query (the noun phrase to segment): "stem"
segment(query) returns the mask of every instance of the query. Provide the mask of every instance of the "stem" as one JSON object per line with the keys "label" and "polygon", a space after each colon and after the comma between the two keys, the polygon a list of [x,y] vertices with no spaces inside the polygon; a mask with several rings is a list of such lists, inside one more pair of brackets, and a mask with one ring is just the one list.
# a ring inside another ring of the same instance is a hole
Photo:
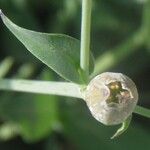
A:
{"label": "stem", "polygon": [[8,90],[21,92],[25,92],[41,94],[49,94],[54,95],[67,96],[71,97],[82,98],[80,90],[80,86],[78,84],[66,82],[56,82],[50,81],[52,82],[46,81],[41,81],[29,80],[25,80],[7,79],[1,79],[0,82],[0,90]]}
{"label": "stem", "polygon": [[150,118],[150,110],[146,108],[144,108],[140,106],[136,106],[135,111],[134,109],[134,113],[136,113],[145,117],[146,117]]}
{"label": "stem", "polygon": [[82,0],[82,16],[81,31],[81,45],[80,50],[81,48],[80,57],[80,67],[84,70],[88,77],[89,73],[89,61],[90,45],[90,36],[91,20],[91,12],[92,4],[92,0]]}

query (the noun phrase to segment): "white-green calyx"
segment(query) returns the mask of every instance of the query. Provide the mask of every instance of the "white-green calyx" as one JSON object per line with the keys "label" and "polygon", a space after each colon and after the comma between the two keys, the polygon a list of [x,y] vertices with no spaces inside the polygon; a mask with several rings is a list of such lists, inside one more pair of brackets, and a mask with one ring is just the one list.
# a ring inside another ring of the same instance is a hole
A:
{"label": "white-green calyx", "polygon": [[134,83],[131,79],[124,75],[120,73],[113,73],[107,72],[101,74],[97,76],[91,81],[87,87],[85,94],[85,100],[91,112],[95,119],[106,125],[114,125],[119,124],[125,121],[132,113],[137,103],[138,99],[138,94],[137,89]]}

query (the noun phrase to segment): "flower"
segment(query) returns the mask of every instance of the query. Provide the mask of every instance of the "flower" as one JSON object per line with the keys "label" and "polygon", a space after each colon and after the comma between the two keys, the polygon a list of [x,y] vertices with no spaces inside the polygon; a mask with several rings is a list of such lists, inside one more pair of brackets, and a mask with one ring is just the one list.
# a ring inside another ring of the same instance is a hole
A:
{"label": "flower", "polygon": [[137,103],[138,99],[138,94],[136,86],[132,80],[128,77],[127,76],[120,73],[115,73],[107,72],[96,76],[94,79],[93,78],[87,87],[87,88],[85,92],[85,100],[91,112],[91,113],[95,119],[106,125],[114,125],[119,124],[125,121],[132,113]]}

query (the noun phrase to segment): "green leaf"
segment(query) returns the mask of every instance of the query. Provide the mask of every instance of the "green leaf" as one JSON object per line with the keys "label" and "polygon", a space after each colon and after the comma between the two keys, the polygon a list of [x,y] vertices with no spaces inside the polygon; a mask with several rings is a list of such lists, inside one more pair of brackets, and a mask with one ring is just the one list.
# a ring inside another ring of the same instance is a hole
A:
{"label": "green leaf", "polygon": [[[0,13],[1,17],[4,23],[13,34],[17,37],[19,41],[21,41],[26,48],[35,56],[49,67],[52,69],[61,76],[66,79],[74,82],[81,83],[86,82],[87,78],[84,73],[80,67],[80,44],[79,40],[76,39],[66,35],[60,34],[54,34],[42,33],[29,30],[20,27],[16,25],[12,22],[1,12]],[[91,55],[91,67],[93,70],[93,59]]]}
{"label": "green leaf", "polygon": [[122,125],[111,138],[112,139],[113,139],[119,136],[125,132],[128,128],[132,119],[132,115],[128,117],[122,124]]}

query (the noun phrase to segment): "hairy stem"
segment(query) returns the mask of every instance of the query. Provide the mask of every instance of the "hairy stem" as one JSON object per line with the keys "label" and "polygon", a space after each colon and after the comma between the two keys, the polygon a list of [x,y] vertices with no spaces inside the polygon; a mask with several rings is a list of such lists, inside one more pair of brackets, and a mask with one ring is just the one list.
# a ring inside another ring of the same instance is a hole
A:
{"label": "hairy stem", "polygon": [[91,12],[92,4],[92,0],[82,0],[82,16],[81,31],[81,46],[80,50],[81,48],[80,59],[80,65],[82,69],[86,72],[86,73],[88,77],[89,71],[89,61],[90,45],[90,36],[91,20]]}
{"label": "hairy stem", "polygon": [[0,90],[8,90],[12,91],[25,92],[41,94],[47,94],[54,95],[67,96],[71,97],[82,98],[80,90],[80,86],[78,84],[66,82],[62,82],[44,81],[27,80],[9,79],[0,79]]}

